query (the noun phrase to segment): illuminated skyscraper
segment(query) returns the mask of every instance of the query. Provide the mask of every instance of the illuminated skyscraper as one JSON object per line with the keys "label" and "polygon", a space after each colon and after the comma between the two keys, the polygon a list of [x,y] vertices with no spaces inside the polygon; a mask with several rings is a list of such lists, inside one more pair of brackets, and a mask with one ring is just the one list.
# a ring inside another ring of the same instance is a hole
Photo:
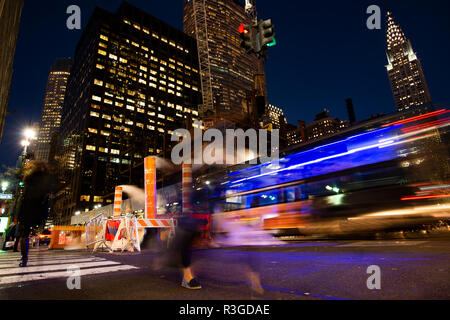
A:
{"label": "illuminated skyscraper", "polygon": [[280,129],[282,122],[287,125],[287,123],[284,112],[282,109],[274,105],[270,104],[268,104],[265,116],[264,123],[263,121],[264,126],[270,125],[271,124],[273,129]]}
{"label": "illuminated skyscraper", "polygon": [[50,149],[50,144],[52,136],[55,132],[59,131],[61,123],[61,116],[68,78],[72,64],[72,59],[57,59],[54,65],[51,67],[47,83],[46,91],[39,129],[37,145],[35,156],[36,160],[48,161]]}
{"label": "illuminated skyscraper", "polygon": [[125,184],[144,185],[143,161],[146,156],[155,155],[162,157],[170,157],[172,132],[177,129],[191,127],[198,116],[197,106],[201,102],[200,81],[198,66],[198,58],[195,39],[124,1],[116,13],[111,13],[100,8],[96,8],[76,48],[74,62],[68,82],[64,104],[58,156],[63,168],[61,175],[64,187],[57,195],[55,211],[60,213],[60,223],[68,223],[73,212],[93,209],[97,205],[113,203],[115,185]]}
{"label": "illuminated skyscraper", "polygon": [[387,13],[387,57],[389,64],[386,66],[394,98],[396,106],[398,111],[403,111],[416,106],[431,106],[432,102],[428,87],[425,78],[420,61],[413,50],[410,40],[405,35],[401,28],[394,20],[391,13]]}
{"label": "illuminated skyscraper", "polygon": [[0,79],[0,140],[1,142],[8,105],[11,84],[13,73],[13,65],[20,22],[24,0],[0,0]]}
{"label": "illuminated skyscraper", "polygon": [[260,75],[260,83],[257,90],[267,98],[264,65],[254,55],[248,54],[240,45],[242,41],[239,32],[239,25],[244,24],[252,24],[252,19],[245,11],[244,5],[240,1],[234,0],[184,0],[183,23],[184,32],[197,39],[199,55],[199,62],[202,78],[203,108],[211,110],[215,114],[216,122],[225,119],[238,124],[248,122],[254,112],[250,96],[254,96],[255,84],[255,75]]}

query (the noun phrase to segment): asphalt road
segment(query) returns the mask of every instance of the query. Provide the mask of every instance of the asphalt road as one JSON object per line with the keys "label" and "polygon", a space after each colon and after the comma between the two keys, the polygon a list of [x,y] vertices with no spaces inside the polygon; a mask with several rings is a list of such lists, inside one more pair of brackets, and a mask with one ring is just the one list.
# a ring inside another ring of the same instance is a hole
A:
{"label": "asphalt road", "polygon": [[[181,278],[178,270],[169,268],[155,269],[155,263],[164,253],[154,249],[144,250],[140,253],[97,253],[93,255],[85,251],[32,250],[28,268],[17,268],[19,253],[0,252],[0,300],[23,299],[101,299],[111,299],[132,300],[137,299],[170,300],[326,300],[393,299],[397,300],[436,299],[448,300],[450,296],[450,237],[446,236],[405,240],[339,241],[324,241],[289,243],[281,246],[196,249],[193,254],[194,270],[203,288],[199,290],[188,290],[180,286]],[[264,294],[258,294],[249,289],[245,270],[250,261],[260,271]],[[67,267],[74,265],[81,268],[80,289],[68,290],[67,278],[75,273],[67,273]],[[367,273],[368,266],[379,266],[381,289],[368,289],[367,280],[372,274]]]}

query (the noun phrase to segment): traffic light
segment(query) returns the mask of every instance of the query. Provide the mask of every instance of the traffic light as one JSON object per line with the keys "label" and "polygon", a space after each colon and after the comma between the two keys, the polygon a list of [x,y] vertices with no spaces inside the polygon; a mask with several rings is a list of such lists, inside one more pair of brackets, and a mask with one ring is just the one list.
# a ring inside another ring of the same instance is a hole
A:
{"label": "traffic light", "polygon": [[275,35],[274,30],[274,26],[271,19],[267,19],[269,20],[263,20],[259,21],[258,26],[258,35],[257,48],[257,52],[261,52],[266,47],[271,47],[275,45],[276,45]]}
{"label": "traffic light", "polygon": [[241,47],[245,48],[247,52],[251,52],[254,51],[253,36],[253,34],[251,26],[246,24],[241,24],[239,28],[239,32],[241,36],[242,41],[241,43]]}

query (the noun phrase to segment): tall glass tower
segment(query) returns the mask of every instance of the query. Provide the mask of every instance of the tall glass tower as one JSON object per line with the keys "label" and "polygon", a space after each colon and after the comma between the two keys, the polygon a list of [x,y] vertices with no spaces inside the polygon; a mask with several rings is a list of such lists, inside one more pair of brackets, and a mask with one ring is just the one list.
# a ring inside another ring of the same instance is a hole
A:
{"label": "tall glass tower", "polygon": [[[201,74],[203,105],[200,111],[211,110],[215,115],[215,122],[226,120],[242,125],[248,122],[248,118],[256,111],[252,109],[252,95],[254,98],[255,82],[255,76],[258,75],[265,80],[265,75],[263,62],[258,60],[254,55],[247,54],[244,49],[240,47],[241,41],[239,30],[240,24],[252,24],[252,18],[246,13],[244,5],[239,0],[184,0],[183,15],[183,31],[196,39],[199,53],[199,63]],[[266,85],[264,80],[259,91],[267,97]]]}
{"label": "tall glass tower", "polygon": [[54,133],[59,131],[61,123],[61,117],[64,101],[68,78],[70,74],[70,70],[72,65],[72,61],[69,57],[68,59],[57,59],[54,65],[51,67],[47,83],[46,91],[39,129],[37,145],[35,156],[36,160],[48,161],[50,149],[50,144],[52,136]]}
{"label": "tall glass tower", "polygon": [[420,61],[413,50],[410,40],[405,35],[400,26],[394,20],[391,13],[387,12],[387,57],[389,64],[386,66],[394,98],[397,109],[400,112],[418,106],[432,106],[432,101]]}

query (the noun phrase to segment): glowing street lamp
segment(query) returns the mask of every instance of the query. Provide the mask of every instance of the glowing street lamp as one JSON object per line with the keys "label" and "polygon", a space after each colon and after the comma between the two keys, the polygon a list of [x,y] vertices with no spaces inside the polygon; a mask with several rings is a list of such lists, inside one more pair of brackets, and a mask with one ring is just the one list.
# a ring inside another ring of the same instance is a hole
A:
{"label": "glowing street lamp", "polygon": [[1,188],[3,193],[6,191],[9,186],[9,182],[7,181],[3,181],[1,184]]}
{"label": "glowing street lamp", "polygon": [[26,129],[25,128],[24,135],[27,140],[31,140],[36,138],[36,132],[32,129],[28,129],[30,128]]}
{"label": "glowing street lamp", "polygon": [[35,130],[34,130],[30,128],[26,128],[23,133],[25,138],[25,139],[21,141],[21,144],[24,148],[24,154],[28,153],[27,152],[27,149],[31,142],[30,140],[34,140],[37,138]]}

